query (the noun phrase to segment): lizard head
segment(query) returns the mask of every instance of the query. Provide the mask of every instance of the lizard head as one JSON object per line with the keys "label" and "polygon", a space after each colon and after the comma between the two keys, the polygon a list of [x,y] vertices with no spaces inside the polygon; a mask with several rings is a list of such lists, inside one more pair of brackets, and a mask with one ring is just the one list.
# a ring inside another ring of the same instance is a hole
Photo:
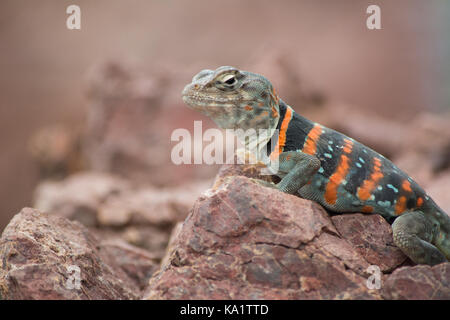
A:
{"label": "lizard head", "polygon": [[279,99],[274,90],[271,83],[267,79],[260,75],[240,70],[227,66],[222,66],[215,70],[203,70],[193,77],[192,82],[185,87],[182,93],[183,100],[190,107],[201,112],[209,117],[220,127],[224,129],[241,129],[245,130],[250,129],[272,129],[276,128],[279,118]]}

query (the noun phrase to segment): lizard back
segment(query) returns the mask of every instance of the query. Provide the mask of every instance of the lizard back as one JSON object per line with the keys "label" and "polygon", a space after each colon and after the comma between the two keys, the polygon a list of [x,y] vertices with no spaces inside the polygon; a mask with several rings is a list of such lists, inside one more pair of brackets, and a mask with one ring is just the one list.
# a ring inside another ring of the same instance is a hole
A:
{"label": "lizard back", "polygon": [[[429,199],[424,190],[411,178],[388,159],[366,146],[343,134],[313,122],[301,116],[280,100],[279,106],[280,112],[280,118],[277,129],[282,130],[281,126],[282,122],[288,123],[285,132],[279,132],[286,136],[286,141],[281,151],[301,151],[317,157],[321,160],[321,167],[310,182],[299,190],[300,196],[318,202],[330,210],[337,212],[355,212],[378,213],[388,219],[395,217],[408,210],[427,207]],[[273,146],[267,145],[268,154],[273,152]]]}

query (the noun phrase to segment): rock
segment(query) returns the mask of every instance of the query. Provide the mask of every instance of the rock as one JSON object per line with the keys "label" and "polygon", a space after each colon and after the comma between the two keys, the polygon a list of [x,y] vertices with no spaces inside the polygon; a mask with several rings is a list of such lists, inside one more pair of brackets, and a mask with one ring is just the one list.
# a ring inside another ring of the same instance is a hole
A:
{"label": "rock", "polygon": [[405,267],[395,270],[386,280],[382,288],[382,294],[385,299],[401,299],[422,300],[427,299],[446,300],[450,300],[450,262],[446,262],[432,267],[428,266],[420,265],[412,267]]}
{"label": "rock", "polygon": [[[172,230],[169,241],[160,264],[160,267],[169,263],[170,265],[170,259],[172,251],[173,252],[176,241],[178,237],[178,235],[182,229],[183,224],[184,223],[180,222],[176,224],[176,225]],[[145,291],[144,289],[143,296],[147,296],[149,293],[149,291],[148,282]]]}
{"label": "rock", "polygon": [[128,224],[140,225],[169,226],[183,220],[192,206],[196,198],[209,186],[210,182],[203,182],[199,183],[187,184],[182,187],[176,188],[156,189],[151,187],[135,188],[109,198],[99,206],[98,219],[100,224],[104,226],[120,226]]}
{"label": "rock", "polygon": [[93,226],[118,227],[130,224],[141,225],[167,226],[183,220],[196,199],[209,185],[209,181],[186,184],[182,187],[174,188],[157,189],[152,187],[132,187],[128,181],[106,173],[84,172],[79,173],[59,182],[43,182],[36,188],[34,205],[37,209],[82,222],[85,226]]}
{"label": "rock", "polygon": [[[110,223],[87,229],[78,222],[26,208],[13,218],[0,239],[0,298],[9,299],[136,299],[141,297],[151,299],[450,299],[450,262],[435,266],[405,266],[405,256],[393,246],[391,229],[388,223],[378,215],[349,214],[330,216],[321,206],[314,202],[264,187],[244,175],[258,178],[255,168],[244,166],[224,167],[219,174],[215,184],[198,199],[184,222],[167,222],[178,215],[163,215],[161,219],[136,215],[125,200],[128,219],[113,218]],[[380,268],[381,290],[367,288],[372,264]],[[159,244],[150,242],[149,251],[129,245],[153,237],[159,238]],[[74,271],[67,268],[78,268],[81,280],[79,290],[70,286],[73,282]],[[130,189],[106,197],[102,204],[116,197],[130,196]],[[136,209],[143,210],[150,202],[140,201]]]}
{"label": "rock", "polygon": [[117,102],[124,98],[130,98],[150,103],[159,100],[164,94],[166,79],[153,77],[147,77],[137,72],[130,64],[116,61],[107,61],[94,66],[89,71],[87,75],[87,81],[89,85],[87,91],[88,97],[100,100],[108,99],[112,100],[102,106],[106,108],[114,108],[113,102]]}
{"label": "rock", "polygon": [[406,151],[399,154],[393,161],[396,165],[399,168],[413,178],[420,186],[424,187],[433,182],[435,178],[433,172],[433,164],[430,158],[430,154],[425,154],[416,152]]}
{"label": "rock", "polygon": [[450,198],[449,194],[450,186],[450,170],[447,170],[435,176],[437,177],[431,181],[425,188],[427,192],[438,205],[440,208],[450,215]]}
{"label": "rock", "polygon": [[[222,166],[213,187],[198,199],[185,221],[174,229],[166,255],[162,261],[161,269],[153,275],[142,297],[147,299],[449,299],[449,262],[434,267],[424,266],[407,266],[413,264],[393,243],[391,227],[380,215],[348,214],[329,216],[323,208],[316,203],[261,186],[246,177],[258,178],[257,168],[246,165],[232,166]],[[380,268],[381,290],[368,289],[368,279],[372,274],[369,268],[374,265]]]}
{"label": "rock", "polygon": [[151,279],[145,294],[146,299],[348,299],[380,299],[379,293],[366,288],[366,268],[370,265],[353,246],[339,235],[330,218],[321,206],[313,202],[263,187],[244,177],[236,176],[210,190],[197,201],[189,215],[178,232],[167,261]]}
{"label": "rock", "polygon": [[384,118],[377,114],[371,113],[349,105],[333,103],[325,105],[326,121],[322,124],[347,135],[375,150],[389,159],[394,159],[396,156],[401,155],[412,142],[409,138],[413,132],[410,127],[391,119]]}
{"label": "rock", "polygon": [[[227,182],[231,177],[238,176],[244,176],[250,178],[258,179],[266,181],[276,183],[280,179],[273,175],[261,175],[261,170],[266,166],[257,164],[224,164],[220,169],[216,176],[215,180],[213,184],[213,189],[215,189],[221,185]],[[237,159],[235,156],[235,163],[237,163]]]}
{"label": "rock", "polygon": [[146,250],[141,249],[131,245],[119,239],[113,239],[111,240],[102,240],[100,243],[100,248],[106,252],[110,258],[110,264],[119,266],[131,280],[131,282],[141,290],[145,289],[151,276],[159,267],[159,257]]}
{"label": "rock", "polygon": [[169,241],[171,227],[166,227],[162,229],[161,228],[149,225],[126,225],[128,226],[115,227],[111,227],[89,228],[89,231],[100,238],[110,241],[114,241],[121,240],[127,243],[145,250],[147,252],[157,261],[160,261],[165,254],[167,245]]}
{"label": "rock", "polygon": [[301,71],[301,67],[299,66],[297,57],[286,53],[285,51],[281,51],[277,48],[276,50],[262,50],[253,60],[253,62],[248,71],[255,70],[270,80],[280,97],[291,106],[304,110],[321,107],[326,101],[326,97],[323,92],[306,81]]}
{"label": "rock", "polygon": [[174,249],[175,244],[179,234],[182,229],[183,223],[179,222],[172,230],[168,243],[165,254],[162,260],[161,261],[161,265],[165,265],[165,264],[169,263],[170,256]]}
{"label": "rock", "polygon": [[40,179],[60,179],[79,171],[83,170],[86,166],[85,160],[81,148],[81,130],[78,128],[71,128],[60,124],[42,128],[32,135],[29,144],[29,151],[32,159],[38,169]]}
{"label": "rock", "polygon": [[[5,229],[0,240],[0,260],[2,264],[0,271],[0,296],[5,299],[138,299],[141,293],[139,281],[134,278],[143,275],[149,276],[153,269],[152,258],[138,249],[122,245],[103,244],[84,227],[80,223],[42,213],[34,209],[25,208],[14,217]],[[79,273],[81,286],[77,289],[76,277]]]}
{"label": "rock", "polygon": [[112,195],[123,191],[130,188],[129,183],[120,178],[107,174],[95,172],[83,172],[71,176],[63,181],[47,181],[40,184],[36,189],[34,197],[34,206],[39,210],[46,212],[53,213],[66,218],[79,221],[87,226],[95,226],[97,223],[97,214],[100,204]]}
{"label": "rock", "polygon": [[334,101],[330,101],[315,111],[303,115],[328,127],[343,133],[373,149],[391,160],[400,168],[408,173],[420,183],[427,183],[431,175],[445,169],[448,164],[448,147],[450,143],[450,130],[446,124],[449,119],[426,113],[417,114],[410,122],[402,122],[391,118],[387,118],[366,110],[350,105]]}
{"label": "rock", "polygon": [[[448,148],[450,144],[450,127],[448,126],[449,114],[442,113],[422,112],[417,115],[409,125],[411,128],[415,128],[411,131],[410,141],[417,144],[416,149],[421,151],[427,153],[429,157],[433,157],[434,155],[443,156],[448,152]],[[436,172],[445,169],[446,164],[441,162],[442,167],[433,167],[433,171]],[[438,165],[438,163],[434,163],[434,165]],[[448,163],[448,158],[447,161],[443,161]]]}
{"label": "rock", "polygon": [[432,161],[431,161],[433,165],[433,172],[436,173],[450,169],[450,137],[446,143],[447,144],[443,144],[441,149],[435,151],[438,151],[433,154],[433,156]]}
{"label": "rock", "polygon": [[[178,106],[171,105],[164,99],[168,89],[173,87],[164,72],[143,75],[129,67],[115,62],[109,62],[101,65],[93,69],[90,77],[88,95],[90,106],[87,121],[84,143],[84,152],[91,169],[97,171],[109,172],[143,185],[150,184],[157,186],[176,186],[182,181],[191,182],[197,178],[203,179],[213,177],[216,169],[212,166],[199,166],[175,165],[171,160],[172,147],[177,143],[171,143],[171,136],[175,129],[186,128],[192,132],[193,122],[199,115],[183,104],[179,98],[182,87],[177,86],[177,92],[169,92],[177,96]],[[176,79],[180,76],[177,72]]]}
{"label": "rock", "polygon": [[133,186],[128,181],[106,173],[84,172],[72,176],[60,182],[44,182],[39,185],[35,194],[35,208],[56,215],[79,221],[89,228],[91,232],[105,239],[121,239],[131,244],[147,250],[160,259],[165,253],[171,230],[176,223],[184,219],[198,196],[209,186],[211,182],[202,182],[186,184],[181,187],[158,189],[148,186]]}
{"label": "rock", "polygon": [[138,178],[139,173],[144,174],[148,180],[149,175],[144,173],[153,171],[152,165],[159,163],[166,152],[162,152],[165,146],[158,142],[164,139],[162,131],[152,130],[151,127],[157,127],[155,120],[155,114],[160,108],[159,101],[163,95],[165,86],[157,79],[140,75],[126,65],[115,62],[107,62],[93,68],[88,77],[89,86],[88,91],[88,96],[90,103],[84,143],[85,151],[89,164],[93,170],[111,172],[123,176]]}
{"label": "rock", "polygon": [[395,246],[393,242],[392,231],[390,225],[379,215],[375,214],[371,215],[355,214],[334,215],[331,220],[341,236],[351,243],[358,253],[360,253],[369,264],[379,266],[383,272],[389,272],[403,263],[407,258],[400,249]]}

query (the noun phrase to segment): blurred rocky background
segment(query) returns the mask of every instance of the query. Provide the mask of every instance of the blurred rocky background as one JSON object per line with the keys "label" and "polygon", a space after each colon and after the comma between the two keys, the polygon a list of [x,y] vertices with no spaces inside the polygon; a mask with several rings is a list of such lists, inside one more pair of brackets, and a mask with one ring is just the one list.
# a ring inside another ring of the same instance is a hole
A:
{"label": "blurred rocky background", "polygon": [[[356,215],[332,218],[309,202],[250,186],[244,180],[223,178],[242,174],[231,168],[214,165],[174,165],[170,160],[172,131],[183,127],[193,132],[193,120],[203,120],[203,129],[215,126],[210,120],[187,108],[180,99],[181,90],[200,69],[228,65],[263,74],[272,81],[281,97],[302,115],[350,135],[387,156],[419,182],[445,211],[450,212],[450,18],[450,5],[445,1],[381,1],[382,30],[369,31],[366,27],[368,1],[226,1],[77,1],[82,13],[82,30],[67,30],[65,9],[72,1],[43,0],[33,6],[27,1],[7,0],[0,3],[0,147],[0,232],[19,211],[4,231],[0,244],[4,272],[0,277],[0,285],[7,289],[6,298],[183,298],[190,297],[205,298],[219,286],[218,298],[428,298],[431,291],[437,298],[449,297],[449,263],[438,268],[414,267],[392,245],[389,225],[377,218]],[[60,284],[51,290],[35,274],[55,279],[54,264],[61,268],[72,259],[85,270],[88,291],[76,294]],[[276,222],[258,230],[261,215],[241,204],[259,200],[261,192],[276,203],[295,202],[299,208],[286,208],[285,217],[278,207],[267,206],[267,215]],[[382,293],[365,290],[366,266],[380,264],[388,285]],[[294,212],[307,215],[318,229],[291,230],[290,224],[301,224]],[[278,272],[273,263],[295,265],[275,283],[270,282]],[[100,267],[98,273],[108,281],[96,284],[96,273],[90,269],[93,260]],[[197,281],[204,292],[191,292],[191,281]],[[247,276],[232,284],[226,280],[243,272]],[[226,199],[233,211],[221,208],[218,199]],[[418,291],[416,277],[431,285]],[[248,192],[246,201],[235,197],[236,190]],[[293,280],[298,272],[309,274],[298,283]],[[238,224],[232,219],[235,212],[245,218]],[[410,283],[396,292],[396,281]],[[262,276],[259,268],[272,271],[271,277]],[[238,249],[233,241],[250,245]],[[351,227],[361,231],[356,239]],[[219,252],[210,261],[211,250]],[[317,254],[317,260],[306,259]],[[254,261],[248,257],[261,255]]]}
{"label": "blurred rocky background", "polygon": [[[180,100],[180,90],[199,69],[230,65],[265,74],[272,80],[283,98],[298,110],[320,122],[327,117],[373,137],[386,155],[399,157],[416,149],[416,144],[403,140],[396,127],[406,128],[403,134],[420,132],[413,120],[436,131],[447,129],[450,100],[450,43],[448,39],[450,7],[447,1],[377,1],[381,8],[382,30],[371,31],[366,28],[366,9],[371,1],[264,1],[143,1],[76,1],[82,12],[82,30],[67,30],[66,25],[66,8],[72,1],[41,0],[37,5],[24,0],[5,0],[0,2],[0,145],[0,229],[4,227],[14,213],[25,205],[31,205],[33,191],[41,178],[50,176],[59,178],[78,170],[88,168],[116,171],[140,178],[158,186],[171,185],[212,176],[213,169],[185,166],[178,168],[170,163],[168,156],[171,129],[181,127],[190,129],[199,115],[186,108]],[[306,108],[301,99],[317,102],[329,100],[348,104],[352,108],[346,113],[336,106],[330,109]],[[437,149],[426,158],[437,158],[438,166],[445,167],[449,154],[442,149]],[[411,172],[412,176],[428,178],[427,173]],[[86,133],[90,136],[85,144],[79,138]],[[84,153],[82,158],[76,150],[95,150]],[[121,163],[128,164],[137,170],[121,167]],[[136,109],[133,113],[127,110],[127,105]],[[371,128],[381,133],[378,138]],[[413,157],[404,161],[416,162]]]}

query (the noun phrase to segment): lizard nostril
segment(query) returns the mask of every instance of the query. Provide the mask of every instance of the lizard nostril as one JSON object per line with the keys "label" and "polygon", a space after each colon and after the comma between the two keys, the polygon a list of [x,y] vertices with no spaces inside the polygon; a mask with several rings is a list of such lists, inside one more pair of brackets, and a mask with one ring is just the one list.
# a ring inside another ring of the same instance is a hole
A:
{"label": "lizard nostril", "polygon": [[197,84],[195,84],[194,87],[194,89],[199,89],[199,85]]}

